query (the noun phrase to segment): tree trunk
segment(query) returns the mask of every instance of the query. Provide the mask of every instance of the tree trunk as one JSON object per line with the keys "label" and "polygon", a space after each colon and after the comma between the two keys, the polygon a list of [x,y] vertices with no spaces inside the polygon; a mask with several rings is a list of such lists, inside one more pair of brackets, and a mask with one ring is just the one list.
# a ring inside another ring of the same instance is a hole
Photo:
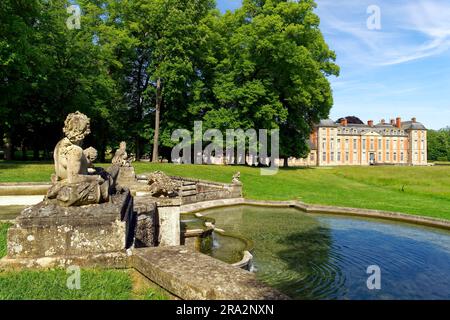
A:
{"label": "tree trunk", "polygon": [[106,161],[106,143],[104,140],[101,147],[100,146],[99,154],[99,158],[100,162],[105,163]]}
{"label": "tree trunk", "polygon": [[4,136],[5,153],[4,156],[5,160],[9,161],[13,160],[13,148],[10,136],[6,133]]}
{"label": "tree trunk", "polygon": [[139,161],[141,157],[141,145],[140,138],[138,135],[135,140],[135,155],[136,161]]}
{"label": "tree trunk", "polygon": [[33,147],[33,160],[35,161],[39,161],[40,156],[40,152],[39,147],[36,143]]}
{"label": "tree trunk", "polygon": [[25,161],[27,160],[27,150],[25,146],[24,147],[23,142],[21,148],[22,156],[22,160]]}
{"label": "tree trunk", "polygon": [[153,147],[152,162],[158,162],[159,160],[159,151],[158,153],[159,147],[160,120],[161,100],[162,102],[161,91],[161,80],[160,77],[157,81],[156,94],[156,104],[155,123],[155,127],[154,136]]}
{"label": "tree trunk", "polygon": [[283,166],[287,168],[289,166],[288,163],[288,158],[286,158],[288,157],[284,158],[284,162]]}

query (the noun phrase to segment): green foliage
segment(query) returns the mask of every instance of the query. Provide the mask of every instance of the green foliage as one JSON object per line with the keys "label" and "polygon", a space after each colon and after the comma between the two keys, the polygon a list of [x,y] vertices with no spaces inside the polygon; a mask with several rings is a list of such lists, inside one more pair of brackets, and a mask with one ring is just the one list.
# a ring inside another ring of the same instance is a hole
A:
{"label": "green foliage", "polygon": [[7,251],[7,231],[8,229],[11,225],[7,223],[0,223],[0,258],[4,257],[6,255]]}
{"label": "green foliage", "polygon": [[246,0],[241,9],[221,15],[212,0],[158,0],[154,1],[142,0],[77,0],[82,10],[81,30],[69,30],[66,26],[68,0],[39,1],[5,0],[0,5],[0,133],[6,150],[21,149],[24,159],[31,148],[35,160],[42,156],[38,151],[44,151],[44,158],[50,158],[50,153],[61,134],[61,126],[67,113],[79,110],[86,113],[92,120],[92,135],[86,143],[96,147],[103,161],[108,148],[116,148],[119,141],[126,140],[138,156],[150,152],[157,98],[156,82],[161,79],[161,121],[160,144],[166,157],[174,143],[170,138],[173,131],[179,128],[193,129],[193,120],[205,120],[204,128],[256,128],[281,128],[281,156],[300,156],[307,151],[306,143],[312,124],[327,116],[332,104],[332,95],[327,76],[338,74],[334,52],[330,51],[319,29],[319,19],[313,11],[315,3],[310,0],[298,2],[275,0],[260,1]]}
{"label": "green foliage", "polygon": [[123,300],[131,298],[132,284],[131,279],[127,271],[107,270],[81,270],[81,290],[75,290],[68,289],[67,284],[68,275],[65,270],[50,270],[48,271],[31,271],[9,272],[0,273],[0,300],[86,300]]}
{"label": "green foliage", "polygon": [[434,161],[438,161],[443,162],[450,161],[450,127],[436,131],[434,130],[428,130],[427,143],[428,141],[428,159]]}
{"label": "green foliage", "polygon": [[[204,58],[204,74],[213,81],[203,83],[198,101],[189,107],[194,116],[202,116],[205,121],[204,127],[221,129],[230,128],[249,128],[264,129],[280,128],[281,156],[303,156],[308,150],[307,141],[313,125],[320,119],[328,116],[332,103],[332,92],[326,76],[339,74],[339,68],[334,63],[335,55],[327,46],[319,29],[319,19],[313,10],[316,4],[312,1],[293,2],[289,1],[249,1],[244,1],[243,7],[232,13],[228,12],[224,15],[212,14],[205,20],[208,27],[206,34],[213,44],[205,50],[208,54]],[[204,103],[209,98],[211,103]]]}

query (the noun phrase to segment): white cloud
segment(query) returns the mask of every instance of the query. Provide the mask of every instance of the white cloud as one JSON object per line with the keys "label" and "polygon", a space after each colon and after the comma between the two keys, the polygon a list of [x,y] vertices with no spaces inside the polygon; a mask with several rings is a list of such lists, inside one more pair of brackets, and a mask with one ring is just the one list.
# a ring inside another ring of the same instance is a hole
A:
{"label": "white cloud", "polygon": [[380,1],[376,1],[381,10],[382,29],[380,31],[368,30],[366,26],[367,15],[366,10],[369,5],[373,4],[373,0],[352,1],[346,0],[342,1],[318,0],[318,12],[321,18],[324,34],[332,35],[331,45],[340,54],[340,58],[345,62],[376,66],[393,65],[434,56],[447,52],[450,48],[450,2],[434,0]]}

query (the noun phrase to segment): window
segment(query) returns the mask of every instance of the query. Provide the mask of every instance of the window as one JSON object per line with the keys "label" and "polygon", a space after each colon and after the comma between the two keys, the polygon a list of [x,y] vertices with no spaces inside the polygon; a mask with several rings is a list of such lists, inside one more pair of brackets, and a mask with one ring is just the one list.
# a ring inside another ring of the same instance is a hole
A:
{"label": "window", "polygon": [[357,141],[355,138],[353,141],[353,149],[357,149]]}
{"label": "window", "polygon": [[374,141],[375,140],[371,139],[370,148],[372,151],[374,148]]}
{"label": "window", "polygon": [[349,161],[349,152],[346,152],[346,161]]}
{"label": "window", "polygon": [[422,161],[425,161],[425,154],[426,153],[422,152]]}
{"label": "window", "polygon": [[414,160],[417,161],[418,159],[418,153],[416,152],[414,156]]}
{"label": "window", "polygon": [[381,149],[382,149],[382,139],[379,139],[378,142],[378,148]]}
{"label": "window", "polygon": [[314,153],[311,153],[310,158],[311,161],[314,161]]}
{"label": "window", "polygon": [[393,159],[395,161],[397,161],[397,154],[398,153],[394,152]]}
{"label": "window", "polygon": [[357,156],[357,152],[354,152],[353,155],[353,162],[356,163],[357,163],[357,159],[358,161]]}
{"label": "window", "polygon": [[331,138],[330,146],[330,150],[331,148],[333,151],[334,147],[334,138]]}
{"label": "window", "polygon": [[348,149],[349,147],[349,139],[346,139],[345,142],[345,148]]}
{"label": "window", "polygon": [[331,161],[334,161],[334,152],[331,152]]}
{"label": "window", "polygon": [[326,161],[326,152],[323,152],[323,161]]}
{"label": "window", "polygon": [[422,143],[422,149],[425,149],[425,142],[423,139],[421,143]]}
{"label": "window", "polygon": [[326,140],[327,139],[323,138],[322,147],[322,149],[326,149]]}
{"label": "window", "polygon": [[389,140],[386,140],[386,149],[389,149]]}
{"label": "window", "polygon": [[341,161],[341,152],[338,152],[337,157],[337,161]]}
{"label": "window", "polygon": [[386,160],[389,161],[390,161],[390,153],[388,152],[386,152]]}
{"label": "window", "polygon": [[362,142],[362,149],[366,149],[366,139],[363,139]]}
{"label": "window", "polygon": [[404,159],[404,154],[405,153],[401,152],[401,160],[403,163]]}
{"label": "window", "polygon": [[378,154],[378,161],[381,162],[382,160],[382,154],[380,151]]}

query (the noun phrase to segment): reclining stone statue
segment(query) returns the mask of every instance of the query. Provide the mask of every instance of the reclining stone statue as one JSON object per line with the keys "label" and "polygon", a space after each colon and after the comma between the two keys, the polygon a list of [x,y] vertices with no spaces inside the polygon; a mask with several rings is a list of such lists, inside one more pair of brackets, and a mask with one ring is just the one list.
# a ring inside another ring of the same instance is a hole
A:
{"label": "reclining stone statue", "polygon": [[90,119],[85,115],[77,111],[68,115],[63,130],[65,137],[55,146],[54,153],[55,173],[52,177],[52,186],[48,192],[46,198],[49,199],[56,199],[61,206],[80,206],[92,204],[96,204],[109,201],[109,197],[111,193],[114,183],[113,177],[107,172],[95,167],[94,174],[90,174],[88,169],[93,167],[92,162],[96,157],[96,150],[92,147],[85,150],[82,149],[82,144],[85,137],[90,134]]}

